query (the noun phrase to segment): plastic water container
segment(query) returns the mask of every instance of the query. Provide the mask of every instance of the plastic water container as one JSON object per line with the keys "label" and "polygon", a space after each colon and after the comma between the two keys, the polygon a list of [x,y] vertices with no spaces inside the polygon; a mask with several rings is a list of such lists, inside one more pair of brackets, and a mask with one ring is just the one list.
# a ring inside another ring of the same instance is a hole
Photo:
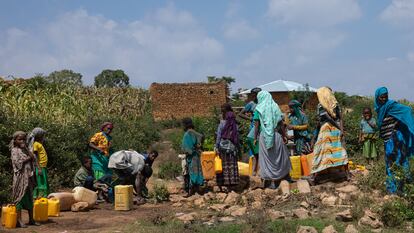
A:
{"label": "plastic water container", "polygon": [[48,221],[48,199],[44,198],[37,198],[34,203],[33,216],[35,221],[40,222],[44,222]]}
{"label": "plastic water container", "polygon": [[253,164],[254,156],[250,156],[249,159],[249,164],[248,162],[249,166],[249,175],[252,176],[253,174]]}
{"label": "plastic water container", "polygon": [[300,156],[290,156],[290,157],[292,168],[290,172],[290,174],[291,178],[296,179],[300,179],[302,175],[301,170],[301,161]]}
{"label": "plastic water container", "polygon": [[215,173],[217,174],[221,174],[222,172],[222,162],[221,158],[217,155],[216,154],[214,162],[215,166]]}
{"label": "plastic water container", "polygon": [[73,193],[65,192],[61,192],[59,193],[52,193],[48,195],[48,198],[55,198],[59,200],[60,206],[60,211],[69,211],[71,210],[71,206],[77,201],[75,201]]}
{"label": "plastic water container", "polygon": [[59,199],[55,198],[51,198],[49,199],[48,200],[48,216],[51,217],[58,217],[60,214],[60,203]]}
{"label": "plastic water container", "polygon": [[89,208],[93,208],[95,206],[97,199],[97,193],[83,187],[75,187],[73,190],[73,195],[76,202],[87,202]]}
{"label": "plastic water container", "polygon": [[16,228],[17,220],[17,216],[16,209],[15,205],[9,205],[11,204],[2,206],[1,220],[1,224],[7,228],[12,229],[12,228]]}
{"label": "plastic water container", "polygon": [[310,167],[308,161],[308,155],[302,155],[300,158],[301,161],[302,171],[303,176],[309,176],[311,173]]}
{"label": "plastic water container", "polygon": [[116,186],[115,187],[115,210],[120,211],[127,211],[132,209],[133,203],[133,186],[131,185],[118,185]]}
{"label": "plastic water container", "polygon": [[240,176],[249,176],[250,172],[249,168],[249,164],[248,163],[238,162],[239,177]]}
{"label": "plastic water container", "polygon": [[214,178],[216,173],[215,170],[215,162],[216,153],[213,151],[205,151],[207,152],[202,152],[201,157],[201,163],[203,175],[205,180],[210,180]]}

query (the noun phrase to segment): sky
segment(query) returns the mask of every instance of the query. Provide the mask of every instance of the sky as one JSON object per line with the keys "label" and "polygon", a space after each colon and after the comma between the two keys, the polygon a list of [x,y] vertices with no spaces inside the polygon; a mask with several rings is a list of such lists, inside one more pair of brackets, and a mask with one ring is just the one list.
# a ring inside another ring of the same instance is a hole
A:
{"label": "sky", "polygon": [[314,87],[329,86],[335,90],[360,95],[373,96],[377,87],[385,86],[389,88],[391,98],[414,100],[414,4],[414,0],[259,0],[255,1],[223,0],[196,1],[192,0],[124,0],[120,1],[98,0],[0,0],[0,76],[31,77],[38,73],[48,74],[56,70],[69,69],[81,73],[85,84],[92,84],[94,77],[104,69],[122,69],[127,73],[133,86],[148,88],[152,82],[195,82],[206,81],[206,76],[232,76],[237,80],[232,89],[250,88],[279,79],[307,83]]}

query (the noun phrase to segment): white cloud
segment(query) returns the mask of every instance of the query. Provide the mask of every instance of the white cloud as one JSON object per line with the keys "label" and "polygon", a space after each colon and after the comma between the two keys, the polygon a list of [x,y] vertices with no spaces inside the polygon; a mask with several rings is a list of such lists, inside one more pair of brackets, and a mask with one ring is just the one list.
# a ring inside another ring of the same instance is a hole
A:
{"label": "white cloud", "polygon": [[273,19],[278,23],[283,24],[300,26],[319,27],[324,27],[331,26],[357,19],[361,17],[361,10],[357,1],[358,0],[270,0],[267,15]]}
{"label": "white cloud", "polygon": [[143,18],[132,22],[115,21],[100,15],[92,15],[84,10],[79,10],[62,15],[52,22],[30,29],[10,29],[0,37],[0,69],[1,75],[13,75],[27,77],[39,72],[46,73],[60,69],[68,68],[83,73],[87,83],[91,83],[94,76],[104,69],[108,68],[125,70],[134,85],[146,85],[154,81],[175,81],[204,80],[205,76],[213,72],[221,72],[223,65],[224,48],[220,42],[209,36],[200,26],[190,13],[176,9],[172,4],[149,14]]}
{"label": "white cloud", "polygon": [[414,1],[412,0],[392,0],[392,2],[380,15],[381,19],[392,24],[400,27],[413,26],[414,26]]}
{"label": "white cloud", "polygon": [[224,25],[223,29],[225,38],[235,40],[245,40],[257,38],[259,36],[259,32],[248,23],[247,21],[243,20],[237,20],[239,21],[232,22]]}

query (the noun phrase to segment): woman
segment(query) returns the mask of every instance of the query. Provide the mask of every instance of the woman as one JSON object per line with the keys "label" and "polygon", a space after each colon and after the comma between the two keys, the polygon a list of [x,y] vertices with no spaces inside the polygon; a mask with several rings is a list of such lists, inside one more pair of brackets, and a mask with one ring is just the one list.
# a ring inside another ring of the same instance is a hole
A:
{"label": "woman", "polygon": [[24,228],[26,227],[22,220],[22,209],[28,210],[29,218],[29,225],[39,225],[34,221],[33,214],[33,191],[36,182],[34,176],[34,166],[36,159],[34,155],[30,151],[27,146],[26,141],[26,132],[18,131],[13,134],[12,142],[11,140],[9,147],[11,152],[11,157],[13,169],[13,177],[12,198],[12,202],[16,205],[17,213],[17,226]]}
{"label": "woman", "polygon": [[35,127],[29,135],[28,139],[28,143],[30,151],[34,154],[39,168],[35,168],[35,173],[37,186],[34,190],[34,198],[43,197],[47,197],[49,193],[49,187],[47,173],[47,168],[48,158],[47,153],[44,147],[44,143],[46,132],[43,128]]}
{"label": "woman", "polygon": [[289,102],[290,113],[288,118],[289,118],[290,123],[287,128],[294,131],[293,138],[296,146],[295,151],[295,155],[309,154],[311,153],[310,140],[310,136],[308,132],[308,118],[302,109],[300,101],[293,100]]}
{"label": "woman", "polygon": [[[378,117],[378,123],[377,125],[380,130],[380,136],[384,141],[387,179],[386,180],[386,188],[391,193],[400,193],[403,191],[404,183],[411,181],[411,178],[409,160],[414,151],[414,122],[412,114],[412,109],[393,100],[388,99],[388,90],[384,87],[376,89],[375,98],[375,107]],[[401,175],[397,174],[400,170],[403,174]]]}
{"label": "woman", "polygon": [[347,166],[348,162],[347,153],[342,142],[344,133],[343,126],[343,122],[339,106],[332,90],[328,87],[321,87],[317,92],[319,103],[317,112],[320,126],[318,136],[313,151],[314,155],[311,174],[313,179],[311,180],[313,183],[317,183],[316,177],[323,172],[329,172],[330,169],[337,168],[345,171],[346,175],[348,175]]}
{"label": "woman", "polygon": [[216,147],[218,150],[219,155],[222,161],[222,174],[216,174],[217,184],[220,188],[223,186],[231,187],[237,185],[239,182],[239,176],[237,158],[238,158],[237,154],[239,146],[239,136],[237,124],[236,117],[230,104],[225,103],[221,108],[223,116],[223,119],[220,123],[217,130],[217,134]]}
{"label": "woman", "polygon": [[285,178],[288,179],[291,166],[289,155],[289,151],[285,143],[287,141],[285,133],[284,124],[282,120],[283,114],[278,106],[274,101],[270,93],[266,91],[261,91],[258,95],[258,104],[256,107],[254,115],[255,125],[255,143],[259,142],[259,172],[260,176],[265,182],[265,187],[269,187],[275,189],[279,186],[281,180]]}
{"label": "woman", "polygon": [[201,147],[203,139],[203,135],[199,133],[194,130],[194,126],[192,120],[189,118],[185,118],[182,122],[184,129],[185,133],[183,137],[182,144],[182,149],[186,155],[186,160],[188,172],[188,179],[186,182],[186,189],[189,196],[193,195],[204,182],[204,178],[202,172],[201,162],[200,158],[201,154]]}
{"label": "woman", "polygon": [[101,132],[96,133],[90,140],[89,146],[92,150],[91,156],[92,160],[92,169],[96,180],[100,179],[106,175],[110,175],[111,171],[108,167],[109,157],[111,153],[112,138],[110,135],[113,129],[113,124],[110,122],[104,122],[101,127]]}

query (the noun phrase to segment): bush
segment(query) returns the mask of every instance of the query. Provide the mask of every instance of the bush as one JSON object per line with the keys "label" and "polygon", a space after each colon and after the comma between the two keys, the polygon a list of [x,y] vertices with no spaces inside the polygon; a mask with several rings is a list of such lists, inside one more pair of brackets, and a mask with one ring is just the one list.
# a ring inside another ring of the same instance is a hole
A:
{"label": "bush", "polygon": [[152,191],[150,192],[149,197],[153,199],[157,202],[167,201],[168,200],[170,195],[166,186],[164,185],[166,184],[155,184]]}
{"label": "bush", "polygon": [[181,175],[181,173],[182,169],[180,164],[172,162],[167,162],[159,165],[158,177],[162,179],[173,179],[180,175]]}
{"label": "bush", "polygon": [[359,219],[363,217],[365,209],[370,208],[373,203],[373,200],[370,198],[364,195],[364,196],[357,198],[359,199],[353,200],[353,202],[351,210],[351,214],[354,219]]}
{"label": "bush", "polygon": [[411,209],[407,204],[407,203],[400,199],[395,199],[397,200],[392,200],[384,203],[380,209],[380,213],[381,220],[386,226],[391,227],[397,227],[402,225],[407,218],[409,213],[413,211]]}

